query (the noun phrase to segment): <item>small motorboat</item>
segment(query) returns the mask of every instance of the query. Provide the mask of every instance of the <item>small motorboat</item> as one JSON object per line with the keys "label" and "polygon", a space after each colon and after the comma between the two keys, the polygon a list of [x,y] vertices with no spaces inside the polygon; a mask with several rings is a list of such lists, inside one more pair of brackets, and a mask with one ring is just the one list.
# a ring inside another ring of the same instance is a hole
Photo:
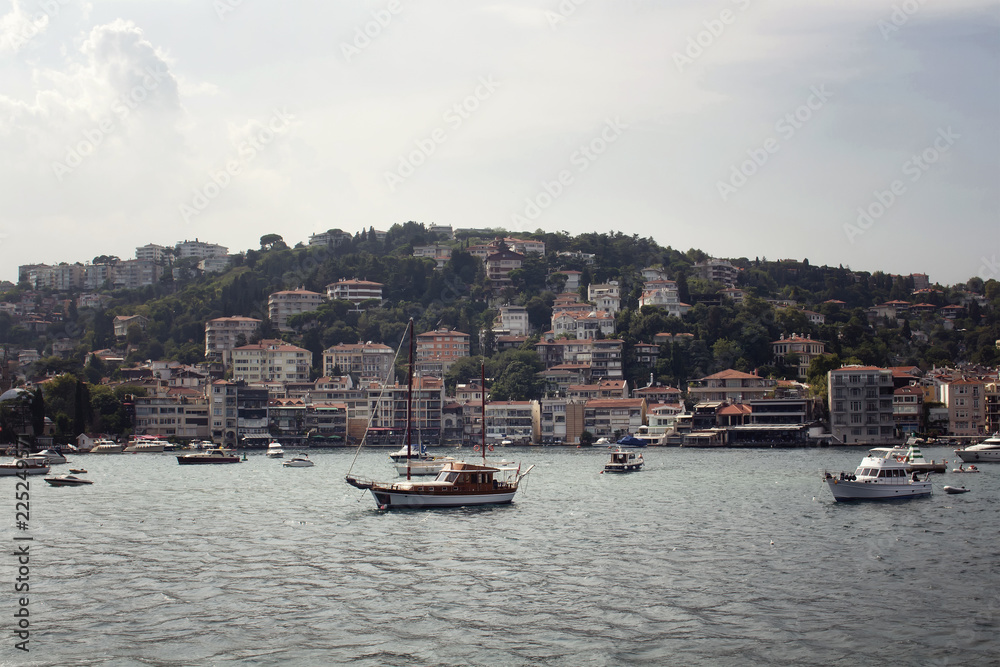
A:
{"label": "small motorboat", "polygon": [[274,440],[270,442],[267,448],[266,456],[270,458],[282,458],[284,455],[284,451],[279,441]]}
{"label": "small motorboat", "polygon": [[944,486],[943,489],[946,493],[951,494],[960,494],[969,492],[971,490],[964,487]]}
{"label": "small motorboat", "polygon": [[47,483],[53,486],[73,486],[88,485],[93,483],[92,481],[80,478],[73,475],[60,475],[58,476],[48,477],[44,478]]}
{"label": "small motorboat", "polygon": [[220,448],[215,449],[204,450],[193,453],[177,456],[178,464],[183,465],[210,464],[224,464],[239,463],[241,458],[231,450]]}
{"label": "small motorboat", "polygon": [[288,460],[282,462],[283,467],[310,467],[314,466],[314,462],[309,459],[308,456],[303,454],[295,456]]}
{"label": "small motorboat", "polygon": [[612,452],[610,459],[606,464],[602,472],[617,473],[635,472],[642,470],[644,463],[642,454],[636,454],[633,452],[624,450],[619,447],[616,451]]}
{"label": "small motorboat", "polygon": [[971,465],[966,469],[963,464],[957,468],[953,468],[950,472],[957,473],[977,473],[981,471],[974,465]]}
{"label": "small motorboat", "polygon": [[70,473],[75,474],[86,474],[88,471],[85,469],[70,469]]}

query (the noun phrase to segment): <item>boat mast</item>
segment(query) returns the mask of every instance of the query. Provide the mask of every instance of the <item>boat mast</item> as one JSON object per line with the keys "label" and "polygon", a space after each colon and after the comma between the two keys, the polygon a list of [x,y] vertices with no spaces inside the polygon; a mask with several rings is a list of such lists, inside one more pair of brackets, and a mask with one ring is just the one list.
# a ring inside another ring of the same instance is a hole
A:
{"label": "boat mast", "polygon": [[483,359],[481,363],[481,390],[482,394],[481,409],[482,431],[482,440],[481,445],[483,461],[483,465],[486,466],[486,400],[485,377],[485,363]]}
{"label": "boat mast", "polygon": [[409,358],[408,371],[407,394],[407,410],[406,433],[407,457],[407,480],[411,480],[411,469],[410,465],[411,453],[411,435],[412,413],[412,392],[413,376],[414,350],[413,319],[411,318],[408,325],[409,335]]}

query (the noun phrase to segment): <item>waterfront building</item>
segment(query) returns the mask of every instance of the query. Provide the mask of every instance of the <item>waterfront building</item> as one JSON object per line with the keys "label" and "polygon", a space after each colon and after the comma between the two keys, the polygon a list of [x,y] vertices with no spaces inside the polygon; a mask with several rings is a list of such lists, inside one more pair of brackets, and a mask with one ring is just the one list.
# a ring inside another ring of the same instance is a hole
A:
{"label": "waterfront building", "polygon": [[755,374],[750,374],[730,369],[729,369],[689,382],[688,394],[692,401],[698,403],[708,401],[736,403],[765,398],[766,395],[773,392],[777,384],[775,380],[761,377]]}

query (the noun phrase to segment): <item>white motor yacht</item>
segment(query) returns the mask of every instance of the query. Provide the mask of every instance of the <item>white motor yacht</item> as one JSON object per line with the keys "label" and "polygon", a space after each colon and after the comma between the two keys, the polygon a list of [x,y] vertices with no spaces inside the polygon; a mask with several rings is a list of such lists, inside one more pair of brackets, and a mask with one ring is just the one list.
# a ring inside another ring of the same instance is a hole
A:
{"label": "white motor yacht", "polygon": [[163,440],[151,437],[143,436],[139,436],[130,441],[123,451],[127,453],[155,453],[164,452],[168,443]]}
{"label": "white motor yacht", "polygon": [[266,456],[270,458],[283,458],[284,454],[284,451],[281,445],[278,441],[273,441],[269,443],[267,450]]}
{"label": "white motor yacht", "polygon": [[835,500],[905,498],[931,495],[932,483],[925,478],[920,480],[917,473],[907,473],[907,464],[892,454],[892,448],[880,447],[870,449],[853,474],[843,473],[838,477],[829,473],[824,475]]}
{"label": "white motor yacht", "polygon": [[310,467],[314,466],[314,462],[308,458],[308,455],[303,454],[301,455],[297,455],[288,460],[282,462],[283,467]]}
{"label": "white motor yacht", "polygon": [[968,463],[989,462],[996,462],[1000,461],[1000,432],[977,444],[958,450],[954,451],[963,461]]}
{"label": "white motor yacht", "polygon": [[60,464],[67,463],[67,459],[58,448],[53,449],[45,449],[32,456],[35,457],[44,457],[50,465],[53,464]]}
{"label": "white motor yacht", "polygon": [[99,439],[94,441],[94,445],[88,452],[92,454],[113,454],[122,453],[124,449],[124,445],[120,444],[108,439]]}

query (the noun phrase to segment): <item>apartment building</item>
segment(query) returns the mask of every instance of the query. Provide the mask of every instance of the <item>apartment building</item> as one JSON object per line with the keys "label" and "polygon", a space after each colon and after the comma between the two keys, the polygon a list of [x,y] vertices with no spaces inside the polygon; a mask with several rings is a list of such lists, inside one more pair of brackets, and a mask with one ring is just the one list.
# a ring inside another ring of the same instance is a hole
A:
{"label": "apartment building", "polygon": [[742,403],[754,399],[761,399],[774,390],[777,385],[775,380],[730,369],[729,369],[689,382],[688,395],[694,403],[722,401],[732,403]]}
{"label": "apartment building", "polygon": [[279,331],[291,333],[292,329],[287,324],[288,318],[294,315],[317,310],[323,301],[323,295],[300,288],[293,290],[288,290],[272,293],[268,298],[268,316],[271,322]]}
{"label": "apartment building", "polygon": [[893,401],[894,388],[891,370],[869,366],[846,366],[828,373],[828,388],[831,428],[835,441],[845,444],[886,444],[898,441],[894,434]]}
{"label": "apartment building", "polygon": [[250,383],[308,381],[313,354],[307,350],[276,339],[266,339],[257,343],[234,348],[228,352],[228,364],[232,369],[232,376],[235,381],[241,380]]}
{"label": "apartment building", "polygon": [[260,329],[262,321],[254,318],[238,316],[234,317],[225,317],[208,320],[205,325],[205,358],[223,362],[230,351],[241,345],[246,345],[250,340]]}
{"label": "apartment building", "polygon": [[341,374],[354,373],[364,380],[368,379],[383,382],[389,378],[395,353],[392,348],[385,344],[368,343],[348,344],[341,343],[337,345],[326,349],[323,353],[323,369],[324,375],[329,376],[338,375],[333,370],[338,368]]}
{"label": "apartment building", "polygon": [[417,335],[416,340],[416,370],[422,374],[442,377],[456,360],[463,357],[468,357],[470,353],[470,336],[465,333],[445,328],[441,328],[436,330]]}
{"label": "apartment building", "polygon": [[371,281],[352,279],[342,280],[328,285],[326,289],[328,298],[335,300],[342,300],[350,302],[356,307],[367,301],[376,300],[381,304],[383,292],[383,284]]}

